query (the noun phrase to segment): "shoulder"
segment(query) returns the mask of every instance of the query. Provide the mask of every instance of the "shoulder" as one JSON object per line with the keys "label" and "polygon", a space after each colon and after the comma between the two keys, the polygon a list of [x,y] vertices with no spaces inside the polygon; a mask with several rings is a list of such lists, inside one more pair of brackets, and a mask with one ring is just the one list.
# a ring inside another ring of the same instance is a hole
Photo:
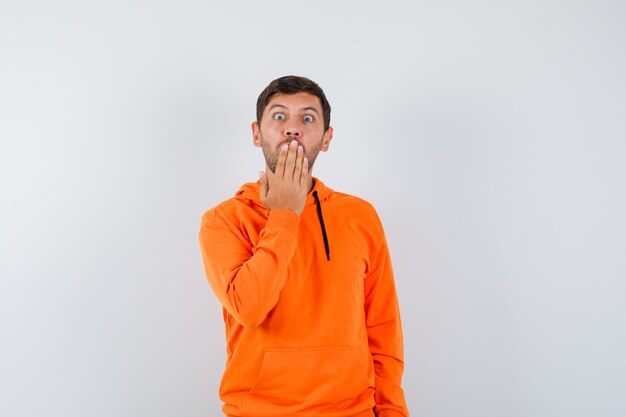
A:
{"label": "shoulder", "polygon": [[354,195],[334,190],[332,196],[332,200],[336,203],[372,213],[377,213],[374,207],[371,203],[364,199]]}
{"label": "shoulder", "polygon": [[203,227],[215,225],[226,225],[231,217],[240,209],[242,202],[236,198],[232,197],[218,204],[204,212],[201,219],[201,224]]}
{"label": "shoulder", "polygon": [[366,224],[380,226],[380,218],[375,208],[371,203],[364,199],[351,194],[337,191],[334,190],[329,202],[339,211],[345,215],[358,220]]}

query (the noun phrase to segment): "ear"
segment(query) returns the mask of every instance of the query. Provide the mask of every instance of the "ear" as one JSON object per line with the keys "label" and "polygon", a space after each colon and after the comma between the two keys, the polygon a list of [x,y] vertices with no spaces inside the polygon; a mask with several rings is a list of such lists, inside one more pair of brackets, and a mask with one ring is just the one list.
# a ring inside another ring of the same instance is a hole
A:
{"label": "ear", "polygon": [[322,144],[320,150],[324,152],[328,151],[330,142],[332,140],[333,134],[333,128],[329,127],[324,134]]}
{"label": "ear", "polygon": [[251,125],[252,132],[253,138],[253,142],[256,147],[261,147],[261,140],[260,129],[259,125],[257,121],[253,121]]}

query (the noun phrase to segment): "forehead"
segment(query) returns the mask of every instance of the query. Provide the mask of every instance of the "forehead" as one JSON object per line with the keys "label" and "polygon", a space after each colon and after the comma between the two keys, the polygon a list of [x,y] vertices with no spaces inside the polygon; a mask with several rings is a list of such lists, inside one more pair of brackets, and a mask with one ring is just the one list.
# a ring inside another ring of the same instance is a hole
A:
{"label": "forehead", "polygon": [[280,105],[292,110],[296,110],[308,107],[314,107],[321,115],[322,111],[320,99],[315,95],[303,92],[292,94],[276,94],[270,98],[264,110],[264,112],[269,110],[273,105]]}

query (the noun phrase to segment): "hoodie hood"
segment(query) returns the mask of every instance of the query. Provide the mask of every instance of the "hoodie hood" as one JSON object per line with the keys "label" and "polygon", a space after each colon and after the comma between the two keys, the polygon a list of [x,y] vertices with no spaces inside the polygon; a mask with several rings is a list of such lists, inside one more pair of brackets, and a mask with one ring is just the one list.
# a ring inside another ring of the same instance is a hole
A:
{"label": "hoodie hood", "polygon": [[[255,182],[246,183],[235,193],[235,198],[239,200],[253,202],[254,204],[264,208],[264,205],[260,199],[260,183],[258,180]],[[313,188],[308,194],[306,200],[305,207],[316,204],[315,198],[313,196],[313,192],[317,190],[317,196],[321,202],[325,202],[330,197],[333,192],[333,190],[325,185],[322,181],[315,177],[313,177]]]}

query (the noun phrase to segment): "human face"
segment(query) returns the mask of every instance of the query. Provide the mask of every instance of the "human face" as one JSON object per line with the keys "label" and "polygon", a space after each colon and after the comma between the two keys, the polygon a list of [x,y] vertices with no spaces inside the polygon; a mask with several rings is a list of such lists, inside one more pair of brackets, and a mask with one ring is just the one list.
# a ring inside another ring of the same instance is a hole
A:
{"label": "human face", "polygon": [[281,146],[295,140],[302,146],[311,168],[320,151],[327,151],[332,137],[333,130],[331,126],[324,132],[323,114],[320,101],[317,96],[303,92],[293,94],[277,94],[271,97],[262,114],[261,123],[256,121],[252,123],[253,142],[255,146],[262,148],[267,166],[274,173],[275,171]]}

